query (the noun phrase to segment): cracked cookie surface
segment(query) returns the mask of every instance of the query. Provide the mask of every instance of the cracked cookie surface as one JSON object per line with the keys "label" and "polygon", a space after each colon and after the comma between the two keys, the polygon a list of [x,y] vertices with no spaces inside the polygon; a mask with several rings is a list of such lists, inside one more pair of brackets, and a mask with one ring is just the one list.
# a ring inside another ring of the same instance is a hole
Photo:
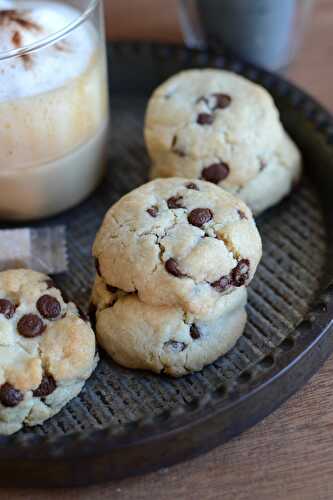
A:
{"label": "cracked cookie surface", "polygon": [[[151,178],[174,176],[203,179],[218,185],[239,196],[247,202],[255,215],[276,203],[292,189],[292,185],[299,179],[301,171],[301,158],[298,149],[285,132],[280,121],[278,111],[269,93],[263,88],[236,74],[221,70],[186,70],[171,78],[155,90],[148,104],[145,123],[145,140],[152,162]],[[268,176],[271,180],[270,189],[266,192]],[[277,176],[277,190],[272,189],[272,183],[275,187],[275,176]],[[267,173],[263,173],[267,166]]]}
{"label": "cracked cookie surface", "polygon": [[30,426],[40,424],[58,412],[73,398],[80,392],[86,380],[91,374],[97,363],[95,337],[89,323],[82,319],[78,310],[74,304],[65,302],[60,292],[49,277],[43,274],[29,270],[13,270],[0,273],[0,434],[12,434],[26,425]]}
{"label": "cracked cookie surface", "polygon": [[153,306],[177,307],[200,318],[212,320],[226,313],[230,296],[237,288],[247,286],[255,273],[261,254],[261,240],[250,210],[243,202],[216,186],[205,181],[172,178],[156,180],[138,188],[122,198],[108,212],[96,239],[93,251],[97,264],[97,271],[108,286],[126,293],[137,293],[140,301]]}
{"label": "cracked cookie surface", "polygon": [[247,292],[245,288],[239,288],[229,295],[229,302],[222,317],[211,320],[201,320],[190,314],[186,314],[182,309],[162,306],[156,307],[141,302],[136,294],[127,294],[117,291],[110,291],[103,279],[97,276],[92,293],[92,303],[95,309],[97,338],[101,345],[115,361],[126,367],[134,369],[144,369],[177,377],[196,371],[213,362],[232,348],[242,333],[246,322],[246,315],[245,306],[247,298]]}

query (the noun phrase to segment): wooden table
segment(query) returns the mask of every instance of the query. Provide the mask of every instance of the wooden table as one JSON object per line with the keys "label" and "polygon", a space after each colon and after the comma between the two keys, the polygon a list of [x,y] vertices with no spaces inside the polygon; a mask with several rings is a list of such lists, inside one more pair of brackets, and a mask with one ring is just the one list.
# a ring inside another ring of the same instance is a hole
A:
{"label": "wooden table", "polygon": [[[70,500],[79,499],[100,500],[110,498],[117,500],[165,500],[169,499],[184,500],[268,500],[331,500],[333,495],[333,359],[332,357],[309,384],[272,415],[256,426],[230,442],[192,461],[142,477],[83,489],[60,491],[46,491],[0,490],[0,500],[14,499],[35,500],[55,499]],[[333,4],[332,0],[317,0],[317,8],[301,54],[289,72],[289,77],[313,94],[327,106],[333,110]],[[181,35],[177,20],[176,0],[106,0],[109,14],[108,31],[111,38],[153,39],[181,42]]]}

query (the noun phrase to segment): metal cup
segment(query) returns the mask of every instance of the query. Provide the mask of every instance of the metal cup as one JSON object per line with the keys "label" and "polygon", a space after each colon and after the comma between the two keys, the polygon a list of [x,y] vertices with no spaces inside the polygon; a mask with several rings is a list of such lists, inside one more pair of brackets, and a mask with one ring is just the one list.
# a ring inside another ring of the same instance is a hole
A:
{"label": "metal cup", "polygon": [[290,64],[299,49],[313,4],[313,0],[180,0],[180,19],[187,45],[192,46],[211,46],[219,50],[223,49],[231,52],[245,60],[272,70],[281,70]]}

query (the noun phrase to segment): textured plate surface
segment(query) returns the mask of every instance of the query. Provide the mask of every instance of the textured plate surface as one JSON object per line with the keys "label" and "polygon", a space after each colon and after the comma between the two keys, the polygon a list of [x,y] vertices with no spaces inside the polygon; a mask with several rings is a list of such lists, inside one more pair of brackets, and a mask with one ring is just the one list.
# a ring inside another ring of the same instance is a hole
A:
{"label": "textured plate surface", "polygon": [[[329,331],[332,315],[332,212],[333,158],[332,154],[333,128],[331,117],[315,102],[300,91],[277,77],[247,65],[205,52],[192,52],[181,48],[161,46],[120,44],[110,47],[112,126],[108,178],[89,200],[63,215],[40,224],[67,224],[70,272],[57,278],[58,285],[83,308],[87,309],[94,272],[90,250],[97,230],[107,209],[122,195],[146,181],[149,162],[144,148],[142,132],[144,111],[150,91],[160,82],[183,67],[213,66],[231,69],[263,84],[272,92],[281,111],[284,123],[303,151],[307,174],[293,195],[258,219],[258,225],[263,239],[264,255],[256,276],[249,290],[248,321],[244,335],[230,353],[199,373],[176,380],[124,369],[102,355],[101,363],[81,394],[57,416],[40,427],[25,430],[10,438],[0,438],[0,484],[10,484],[14,475],[16,485],[68,485],[81,484],[143,472],[193,456],[239,433],[273,410],[302,385],[332,351],[333,345]],[[55,472],[50,478],[44,465],[48,461]]]}

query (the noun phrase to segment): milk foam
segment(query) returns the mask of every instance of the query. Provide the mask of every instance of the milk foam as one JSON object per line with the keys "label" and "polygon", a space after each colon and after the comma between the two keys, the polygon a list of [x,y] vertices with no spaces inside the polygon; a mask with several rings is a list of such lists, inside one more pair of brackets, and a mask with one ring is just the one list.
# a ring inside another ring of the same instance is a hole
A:
{"label": "milk foam", "polygon": [[[97,33],[90,22],[86,22],[56,44],[37,51],[26,57],[18,57],[0,62],[0,102],[38,95],[63,86],[83,73],[87,68],[97,48]],[[39,41],[63,29],[80,16],[80,12],[69,5],[47,1],[21,1],[0,0],[0,53],[26,46]],[[15,14],[6,15],[6,9],[15,9]],[[25,20],[17,22],[17,18]]]}

